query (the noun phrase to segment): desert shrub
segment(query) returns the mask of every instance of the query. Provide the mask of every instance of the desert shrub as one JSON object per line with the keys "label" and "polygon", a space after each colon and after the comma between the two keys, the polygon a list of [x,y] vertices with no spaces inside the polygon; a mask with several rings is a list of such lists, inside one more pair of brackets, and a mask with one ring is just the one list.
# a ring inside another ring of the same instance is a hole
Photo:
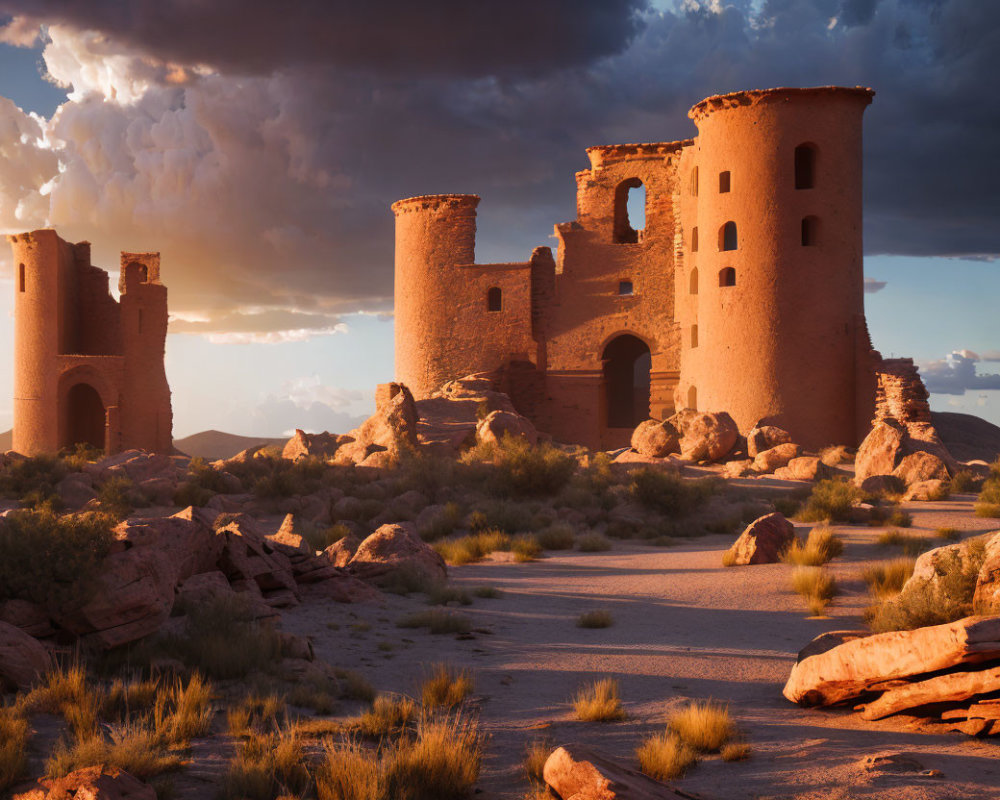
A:
{"label": "desert shrub", "polygon": [[106,481],[98,488],[97,497],[103,511],[117,520],[125,519],[137,507],[145,504],[145,498],[136,489],[132,481],[125,476],[114,476]]}
{"label": "desert shrub", "polygon": [[684,516],[702,506],[715,490],[713,482],[706,480],[687,481],[675,474],[652,468],[645,468],[634,471],[631,475],[629,489],[633,497],[647,507],[669,516]]}
{"label": "desert shrub", "polygon": [[495,529],[490,529],[455,539],[441,540],[436,542],[432,545],[434,549],[449,565],[460,565],[475,562],[492,552],[501,551],[509,551],[511,547],[511,537],[505,532]]}
{"label": "desert shrub", "polygon": [[421,721],[415,738],[401,737],[385,753],[382,767],[384,778],[383,798],[395,800],[462,800],[472,794],[481,769],[483,754],[483,741],[474,722],[456,718]]}
{"label": "desert shrub", "polygon": [[88,465],[100,460],[104,457],[104,450],[88,443],[80,442],[69,448],[63,448],[58,455],[64,466],[70,471],[82,471]]}
{"label": "desert shrub", "polygon": [[463,463],[485,462],[493,465],[487,474],[486,488],[500,496],[515,497],[546,495],[555,495],[568,483],[576,469],[576,460],[552,444],[545,442],[534,445],[519,437],[505,436],[499,444],[480,444],[463,454]]}
{"label": "desert shrub", "polygon": [[552,741],[546,737],[531,739],[526,745],[524,758],[522,762],[522,767],[525,777],[532,781],[542,781],[544,766],[553,750]]}
{"label": "desert shrub", "polygon": [[114,537],[111,530],[115,520],[104,514],[59,515],[49,510],[21,510],[12,512],[0,523],[0,600],[19,598],[51,607],[83,602],[95,588],[100,562],[108,553]]}
{"label": "desert shrub", "polygon": [[863,492],[864,500],[871,502],[876,502],[881,499],[888,500],[892,502],[898,501],[899,497],[906,491],[906,483],[902,478],[892,475],[881,476],[883,486],[878,491],[872,492]]}
{"label": "desert shrub", "polygon": [[736,729],[727,705],[710,701],[693,701],[679,711],[671,714],[668,720],[668,728],[676,734],[682,742],[697,752],[717,752],[734,736]]}
{"label": "desert shrub", "polygon": [[1000,466],[1000,459],[991,466],[991,475],[983,482],[981,491],[975,505],[975,513],[977,517],[994,518],[1000,517]]}
{"label": "desert shrub", "polygon": [[318,714],[330,715],[335,710],[339,693],[339,683],[335,680],[321,674],[315,674],[307,678],[299,680],[292,685],[286,696],[287,704],[310,709]]}
{"label": "desert shrub", "polygon": [[966,470],[962,470],[955,473],[950,482],[950,487],[952,492],[960,494],[978,492],[982,485],[982,480],[977,478],[970,472]]}
{"label": "desert shrub", "polygon": [[573,528],[569,525],[565,523],[556,523],[536,533],[535,537],[539,545],[546,550],[567,550],[573,548],[575,541],[575,536]]}
{"label": "desert shrub", "polygon": [[64,463],[51,455],[9,461],[0,471],[0,496],[19,501],[27,505],[40,505],[51,499],[58,499],[55,489],[56,484],[64,478],[68,471]]}
{"label": "desert shrub", "polygon": [[385,592],[405,596],[415,592],[434,593],[442,584],[442,579],[414,566],[403,565],[376,580],[380,589]]}
{"label": "desert shrub", "polygon": [[911,558],[898,558],[890,561],[878,562],[865,567],[862,573],[862,578],[868,587],[870,593],[876,598],[898,593],[901,589],[913,572],[915,561]]}
{"label": "desert shrub", "polygon": [[811,613],[817,616],[822,615],[829,603],[837,593],[837,585],[832,575],[822,567],[814,566],[799,566],[792,571],[791,582],[793,590],[804,598]]}
{"label": "desert shrub", "polygon": [[220,796],[223,800],[271,800],[276,797],[301,796],[310,784],[310,776],[305,764],[305,758],[297,732],[293,730],[282,730],[275,733],[263,734],[253,733],[238,745],[236,754],[231,760],[223,778]]}
{"label": "desert shrub", "polygon": [[841,539],[835,535],[832,529],[824,525],[818,525],[811,529],[804,544],[797,536],[782,556],[782,560],[786,563],[803,566],[819,566],[828,562],[842,553],[844,545]]}
{"label": "desert shrub", "polygon": [[908,528],[912,526],[912,516],[906,511],[902,509],[896,508],[889,515],[886,520],[886,523],[891,526],[903,528]]}
{"label": "desert shrub", "polygon": [[456,502],[450,502],[445,505],[417,530],[423,541],[432,542],[449,535],[462,524],[463,518],[461,507]]}
{"label": "desert shrub", "polygon": [[581,614],[577,619],[577,626],[583,628],[597,629],[610,627],[614,621],[611,613],[605,610],[592,610]]}
{"label": "desert shrub", "polygon": [[313,493],[322,488],[326,465],[320,457],[305,457],[293,461],[284,459],[279,456],[266,456],[252,459],[242,464],[232,464],[228,466],[228,471],[237,476],[245,486],[251,486],[253,494],[261,500],[274,500]]}
{"label": "desert shrub", "polygon": [[464,589],[443,584],[439,584],[427,591],[427,602],[431,605],[447,605],[450,603],[455,603],[466,606],[472,604],[472,599],[469,593]]}
{"label": "desert shrub", "polygon": [[534,529],[534,516],[529,508],[522,503],[510,500],[494,500],[483,503],[479,509],[470,514],[469,521],[469,527],[473,532],[493,529],[513,534]]}
{"label": "desert shrub", "polygon": [[948,541],[958,541],[961,537],[961,533],[958,529],[951,527],[942,527],[935,530],[935,535],[939,538]]}
{"label": "desert shrub", "polygon": [[28,732],[28,723],[25,717],[9,706],[0,706],[0,793],[17,783],[25,774],[28,767],[27,756]]}
{"label": "desert shrub", "polygon": [[795,497],[777,497],[772,500],[772,504],[775,510],[787,518],[791,518],[797,515],[802,507],[803,501]]}
{"label": "desert shrub", "polygon": [[577,548],[583,552],[600,552],[610,550],[612,546],[608,538],[601,534],[596,532],[591,532],[581,535],[577,540]]}
{"label": "desert shrub", "polygon": [[497,599],[503,597],[503,592],[498,588],[491,586],[480,586],[475,588],[471,591],[476,597],[486,599]]}
{"label": "desert shrub", "polygon": [[510,549],[518,562],[525,562],[535,560],[542,552],[542,548],[534,535],[530,534],[519,534],[511,538]]}
{"label": "desert shrub", "polygon": [[801,521],[812,522],[831,521],[840,522],[849,521],[854,504],[861,498],[860,491],[850,483],[844,480],[828,479],[819,481],[815,484],[798,517]]}
{"label": "desert shrub", "polygon": [[456,668],[446,664],[436,664],[431,667],[430,673],[424,680],[421,687],[421,699],[424,709],[432,710],[440,708],[450,709],[464,701],[472,691],[473,687],[472,677],[468,670]]}
{"label": "desert shrub", "polygon": [[397,622],[397,627],[404,628],[427,628],[431,634],[466,634],[472,629],[471,620],[467,617],[440,609],[430,609],[405,616]]}
{"label": "desert shrub", "polygon": [[916,556],[932,547],[933,545],[930,539],[912,534],[907,534],[897,530],[893,529],[883,532],[877,539],[877,544],[884,546],[897,546],[902,548],[904,554],[908,556]]}
{"label": "desert shrub", "polygon": [[180,483],[174,492],[173,499],[174,505],[185,507],[191,506],[196,507],[204,507],[215,495],[210,491],[203,489],[192,483],[185,481]]}
{"label": "desert shrub", "polygon": [[941,485],[934,488],[927,492],[927,499],[930,501],[941,501],[949,499],[951,492],[950,482],[942,482]]}
{"label": "desert shrub", "polygon": [[619,721],[626,717],[619,692],[619,685],[617,680],[610,678],[603,678],[581,688],[573,698],[573,705],[578,719],[582,721]]}
{"label": "desert shrub", "polygon": [[646,737],[635,752],[641,772],[658,781],[666,781],[682,777],[690,767],[697,763],[697,754],[674,733],[665,732]]}
{"label": "desert shrub", "polygon": [[401,447],[395,475],[400,493],[415,490],[429,498],[436,498],[443,489],[454,486],[464,479],[462,466],[452,458],[433,454],[417,448]]}

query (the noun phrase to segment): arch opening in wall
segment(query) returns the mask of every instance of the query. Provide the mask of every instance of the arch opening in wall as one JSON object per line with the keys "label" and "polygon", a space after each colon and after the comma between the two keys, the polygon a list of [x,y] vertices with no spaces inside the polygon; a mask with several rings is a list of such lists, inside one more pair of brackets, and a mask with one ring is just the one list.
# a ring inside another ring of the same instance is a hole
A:
{"label": "arch opening in wall", "polygon": [[727,170],[719,173],[719,193],[729,193],[731,190],[731,172]]}
{"label": "arch opening in wall", "polygon": [[697,390],[695,386],[691,386],[688,390],[687,395],[687,408],[694,410],[697,410]]}
{"label": "arch opening in wall", "polygon": [[21,262],[18,269],[18,278],[19,292],[24,293],[26,289],[26,269],[25,265]]}
{"label": "arch opening in wall", "polygon": [[691,243],[691,251],[695,253],[698,252],[699,242],[698,227],[696,226],[692,228]]}
{"label": "arch opening in wall", "polygon": [[102,451],[105,447],[106,411],[100,396],[96,389],[88,383],[76,383],[70,387],[66,393],[63,406],[64,434],[60,447],[71,448],[78,444],[86,444]]}
{"label": "arch opening in wall", "polygon": [[136,261],[131,261],[126,267],[126,274],[133,276],[137,282],[142,283],[148,282],[148,266]]}
{"label": "arch opening in wall", "polygon": [[719,229],[719,251],[732,251],[737,250],[738,245],[737,227],[735,221],[728,221]]}
{"label": "arch opening in wall", "polygon": [[801,242],[802,246],[814,246],[818,245],[819,231],[819,218],[811,215],[802,219],[801,226]]}
{"label": "arch opening in wall", "polygon": [[608,343],[603,352],[603,378],[602,385],[607,428],[633,428],[650,417],[650,385],[651,353],[649,347],[639,338],[630,334],[621,334]]}
{"label": "arch opening in wall", "polygon": [[615,243],[637,243],[640,239],[646,223],[646,190],[641,180],[636,177],[623,180],[617,187],[615,192],[614,239]]}
{"label": "arch opening in wall", "polygon": [[813,143],[803,143],[796,147],[794,153],[794,163],[795,189],[813,189],[815,184],[816,161],[818,149]]}
{"label": "arch opening in wall", "polygon": [[736,272],[734,268],[730,267],[727,267],[720,270],[719,275],[719,287],[731,287],[736,285]]}
{"label": "arch opening in wall", "polygon": [[689,280],[689,294],[694,295],[698,295],[698,272],[697,268],[691,269]]}
{"label": "arch opening in wall", "polygon": [[490,312],[498,312],[502,310],[502,290],[498,287],[491,287],[487,293],[487,310]]}

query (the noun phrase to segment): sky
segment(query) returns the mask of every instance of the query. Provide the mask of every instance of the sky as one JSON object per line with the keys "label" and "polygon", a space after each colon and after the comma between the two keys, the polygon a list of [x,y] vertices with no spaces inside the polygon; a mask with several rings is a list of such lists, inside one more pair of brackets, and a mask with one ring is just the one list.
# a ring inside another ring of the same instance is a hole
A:
{"label": "sky", "polygon": [[[697,133],[686,111],[704,96],[743,89],[837,84],[872,86],[878,94],[865,115],[865,235],[866,309],[873,343],[883,354],[916,358],[936,409],[973,413],[1000,424],[1000,196],[994,181],[1000,174],[1000,106],[988,92],[1000,71],[1000,2],[969,0],[441,0],[436,2],[305,0],[283,4],[280,15],[265,0],[0,0],[0,233],[54,226],[66,240],[91,240],[95,265],[113,268],[120,250],[160,250],[171,313],[166,362],[178,437],[211,428],[249,435],[283,435],[296,427],[345,431],[372,410],[375,384],[392,379],[393,201],[420,193],[469,192],[481,195],[477,257],[480,262],[526,260],[536,245],[553,245],[552,225],[575,218],[575,172],[587,166],[585,148],[596,144],[677,140]],[[12,286],[9,248],[0,245],[0,352],[12,352]],[[11,425],[11,359],[0,357],[0,431]]]}

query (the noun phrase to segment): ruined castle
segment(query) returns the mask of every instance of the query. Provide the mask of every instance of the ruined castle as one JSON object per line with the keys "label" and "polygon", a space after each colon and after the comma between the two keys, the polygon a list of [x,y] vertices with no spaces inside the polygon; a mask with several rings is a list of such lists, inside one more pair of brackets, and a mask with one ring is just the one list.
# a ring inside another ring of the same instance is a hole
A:
{"label": "ruined castle", "polygon": [[[633,427],[648,417],[662,419],[683,408],[729,412],[743,431],[762,421],[785,428],[801,445],[858,444],[872,421],[880,359],[871,347],[864,314],[862,256],[862,117],[875,92],[865,88],[821,87],[745,91],[706,98],[688,111],[698,130],[697,138],[665,143],[613,145],[589,148],[590,168],[577,173],[577,220],[556,225],[557,255],[540,246],[525,263],[475,264],[477,195],[430,195],[396,201],[395,314],[396,379],[423,398],[451,379],[478,372],[494,372],[519,409],[557,440],[604,448],[626,445]],[[629,217],[628,195],[645,189],[645,222],[639,230]]]}
{"label": "ruined castle", "polygon": [[167,288],[160,283],[160,258],[158,253],[122,253],[118,302],[109,293],[109,274],[91,264],[90,243],[67,244],[53,230],[45,229],[6,237],[13,249],[15,271],[14,400],[13,449],[27,456],[53,452],[82,442],[112,453],[132,448],[163,452],[172,451],[172,410],[163,360],[167,325]]}

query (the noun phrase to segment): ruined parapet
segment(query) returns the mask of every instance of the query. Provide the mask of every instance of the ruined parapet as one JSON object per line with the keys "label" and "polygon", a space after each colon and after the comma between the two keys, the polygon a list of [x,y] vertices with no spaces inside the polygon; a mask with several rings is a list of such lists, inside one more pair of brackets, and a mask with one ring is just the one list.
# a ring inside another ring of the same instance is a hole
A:
{"label": "ruined parapet", "polygon": [[876,366],[877,385],[873,423],[887,418],[891,418],[903,423],[931,423],[931,413],[928,401],[929,394],[919,374],[919,370],[911,358],[897,358],[895,359],[881,359]]}

